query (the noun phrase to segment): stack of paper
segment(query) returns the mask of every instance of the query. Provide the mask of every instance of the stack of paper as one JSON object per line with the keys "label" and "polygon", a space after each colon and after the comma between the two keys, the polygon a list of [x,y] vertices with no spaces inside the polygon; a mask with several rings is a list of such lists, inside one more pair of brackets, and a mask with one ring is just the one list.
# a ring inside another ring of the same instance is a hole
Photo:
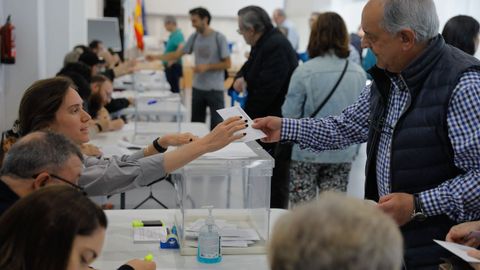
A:
{"label": "stack of paper", "polygon": [[[221,237],[221,243],[222,247],[247,247],[255,242],[260,240],[259,236],[255,229],[251,228],[240,228],[235,224],[229,223],[225,220],[217,219],[216,218],[215,223],[219,229],[219,233]],[[205,219],[198,219],[185,229],[185,235],[186,239],[191,240],[196,240],[188,242],[188,245],[192,247],[197,247],[198,243],[197,242],[198,236],[200,229],[205,223]]]}
{"label": "stack of paper", "polygon": [[167,232],[166,227],[162,226],[149,226],[147,227],[134,227],[133,230],[133,238],[134,242],[152,242],[159,243],[160,241],[165,242],[167,237]]}

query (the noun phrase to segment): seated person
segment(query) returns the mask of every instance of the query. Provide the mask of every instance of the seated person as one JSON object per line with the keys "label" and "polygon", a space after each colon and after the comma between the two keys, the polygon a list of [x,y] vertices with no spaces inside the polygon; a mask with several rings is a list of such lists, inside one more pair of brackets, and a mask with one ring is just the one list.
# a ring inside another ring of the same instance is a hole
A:
{"label": "seated person", "polygon": [[385,269],[398,270],[402,267],[403,241],[399,229],[393,220],[379,209],[369,202],[347,197],[339,193],[329,192],[323,192],[317,201],[297,207],[293,211],[281,216],[275,224],[268,249],[270,265],[272,270],[290,270],[294,269],[309,270],[330,270],[334,269],[351,270],[381,270]]}
{"label": "seated person", "polygon": [[[96,75],[92,77],[91,87],[92,93],[89,99],[88,111],[90,115],[94,121],[96,125],[100,125],[100,128],[104,131],[112,131],[121,129],[125,123],[123,119],[119,118],[115,119],[111,119],[108,111],[106,110],[105,105],[109,103],[112,100],[113,86],[112,82],[104,75]],[[106,130],[102,129],[102,125],[106,125]],[[104,122],[101,124],[97,122]]]}
{"label": "seated person", "polygon": [[100,57],[96,54],[90,50],[86,50],[81,54],[79,58],[79,62],[81,62],[89,66],[92,72],[92,76],[100,73],[106,76],[113,81],[117,77],[134,72],[137,68],[136,67],[136,61],[130,61],[122,63],[114,67],[110,68],[103,58]]}
{"label": "seated person", "polygon": [[[90,264],[100,255],[104,240],[107,226],[107,219],[103,211],[85,196],[71,187],[57,185],[44,188],[33,193],[20,200],[5,213],[0,220],[0,269],[91,269]],[[148,262],[138,259],[134,259],[121,266],[118,270],[153,270],[157,268],[155,262]]]}
{"label": "seated person", "polygon": [[106,63],[106,67],[109,68],[114,68],[122,64],[122,62],[120,58],[117,53],[116,53],[111,49],[105,49],[103,42],[99,40],[92,40],[89,45],[89,49],[100,57],[104,59]]}
{"label": "seated person", "polygon": [[84,45],[79,44],[74,47],[72,51],[68,52],[64,57],[64,59],[63,66],[67,66],[69,64],[73,63],[77,63],[80,56],[84,51],[89,50],[87,49],[89,48]]}
{"label": "seated person", "polygon": [[[174,171],[206,153],[218,150],[235,140],[242,138],[246,133],[238,132],[246,128],[246,120],[241,117],[231,117],[219,125],[207,135],[197,140],[192,135],[187,133],[183,136],[166,136],[156,139],[142,150],[137,151],[131,155],[115,156],[106,158],[102,157],[84,157],[84,167],[79,183],[90,196],[109,195],[132,189],[141,186],[145,186],[166,176],[166,174]],[[89,142],[89,122],[91,118],[89,114],[82,109],[82,100],[74,88],[75,87],[70,80],[60,77],[53,78],[37,81],[25,91],[20,104],[19,115],[15,128],[18,132],[19,136],[23,136],[31,132],[41,130],[50,130],[64,135],[78,145]],[[183,146],[165,153],[167,146]]]}
{"label": "seated person", "polygon": [[83,156],[76,145],[62,135],[50,132],[43,132],[37,131],[26,135],[13,145],[6,155],[3,166],[0,172],[0,215],[19,199],[46,185],[55,184],[63,184],[76,185],[80,176],[83,166]]}

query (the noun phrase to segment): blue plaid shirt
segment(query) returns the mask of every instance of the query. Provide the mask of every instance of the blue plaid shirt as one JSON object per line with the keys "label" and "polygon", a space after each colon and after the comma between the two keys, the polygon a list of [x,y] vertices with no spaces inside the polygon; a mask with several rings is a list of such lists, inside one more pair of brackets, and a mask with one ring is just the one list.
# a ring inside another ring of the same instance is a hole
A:
{"label": "blue plaid shirt", "polygon": [[[464,73],[453,91],[450,101],[447,114],[448,135],[451,141],[454,152],[454,162],[457,167],[465,171],[465,173],[454,178],[446,181],[437,187],[420,193],[425,215],[430,216],[445,214],[459,222],[480,219],[480,72],[472,70]],[[319,151],[345,148],[352,144],[362,143],[367,141],[369,127],[368,123],[370,91],[370,86],[366,86],[362,92],[358,100],[343,111],[340,115],[327,117],[320,119],[282,119],[281,139],[293,141],[299,144],[301,148]],[[386,121],[381,134],[378,148],[376,172],[379,195],[383,196],[391,193],[390,180],[390,157],[392,138],[392,130],[404,109],[409,97],[409,93],[402,79],[397,76],[391,78],[392,84],[391,94],[388,101]]]}

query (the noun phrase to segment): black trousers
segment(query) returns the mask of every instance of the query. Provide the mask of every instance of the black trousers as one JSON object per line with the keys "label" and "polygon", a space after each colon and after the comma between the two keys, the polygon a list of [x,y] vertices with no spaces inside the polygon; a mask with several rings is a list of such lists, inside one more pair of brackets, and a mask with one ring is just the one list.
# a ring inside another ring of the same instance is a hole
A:
{"label": "black trousers", "polygon": [[270,208],[278,208],[287,209],[289,200],[289,188],[290,178],[289,171],[291,158],[292,146],[291,144],[273,143],[264,143],[257,141],[275,160],[275,164],[271,180],[271,187]]}
{"label": "black trousers", "polygon": [[178,93],[180,89],[179,88],[179,83],[180,79],[183,75],[182,65],[178,64],[179,63],[174,63],[174,64],[170,66],[165,68],[165,72],[166,78],[171,87],[171,92],[176,93]]}
{"label": "black trousers", "polygon": [[224,98],[224,90],[201,90],[193,87],[192,94],[192,107],[191,122],[206,122],[206,108],[209,107],[210,109],[210,127],[211,131],[218,123],[222,122],[222,118],[216,111],[225,107]]}

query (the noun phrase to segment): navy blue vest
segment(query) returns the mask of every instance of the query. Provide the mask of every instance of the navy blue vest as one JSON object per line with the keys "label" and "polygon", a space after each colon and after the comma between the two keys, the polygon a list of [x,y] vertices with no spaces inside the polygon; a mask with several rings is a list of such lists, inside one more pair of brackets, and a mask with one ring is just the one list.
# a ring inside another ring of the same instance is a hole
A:
{"label": "navy blue vest", "polygon": [[[455,166],[452,146],[448,137],[447,118],[448,105],[453,91],[458,82],[460,77],[467,69],[480,67],[480,61],[473,57],[455,48],[445,44],[444,39],[440,35],[433,39],[423,53],[408,66],[401,74],[408,88],[411,97],[407,104],[407,109],[400,117],[393,131],[393,135],[391,151],[391,192],[417,193],[433,188],[463,172]],[[432,238],[444,240],[449,228],[457,223],[444,215],[429,217],[426,221],[420,222],[412,221],[401,227],[405,242],[405,262],[408,269],[428,269],[432,267],[438,269],[439,258],[451,255],[433,242]],[[374,67],[369,72],[374,80],[371,89],[370,112],[370,119],[371,127],[368,135],[365,195],[368,199],[378,200],[378,192],[376,176],[376,157],[381,127],[384,123],[386,108],[391,86],[390,80],[386,71]]]}

